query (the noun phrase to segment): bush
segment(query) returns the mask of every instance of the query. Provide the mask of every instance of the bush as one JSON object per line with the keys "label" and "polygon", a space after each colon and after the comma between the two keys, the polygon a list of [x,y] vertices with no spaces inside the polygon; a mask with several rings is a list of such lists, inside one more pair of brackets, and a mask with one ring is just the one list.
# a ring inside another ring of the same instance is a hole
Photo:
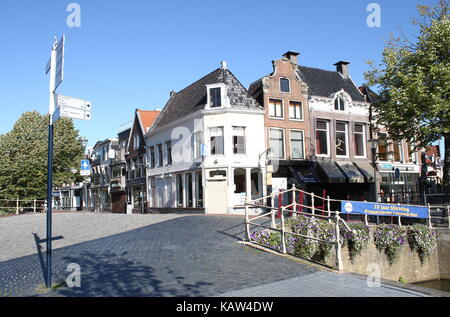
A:
{"label": "bush", "polygon": [[352,263],[354,263],[355,259],[362,253],[362,251],[368,247],[370,240],[370,231],[368,227],[361,223],[350,223],[349,226],[351,230],[350,232],[344,225],[342,228],[341,234],[344,240],[343,244],[348,246],[349,256]]}
{"label": "bush", "polygon": [[416,224],[407,228],[407,232],[408,242],[411,250],[416,251],[422,264],[423,264],[427,258],[429,260],[431,254],[437,245],[437,236],[436,231],[429,227],[425,225],[420,224]]}
{"label": "bush", "polygon": [[402,248],[406,243],[407,238],[404,229],[396,225],[391,225],[383,224],[378,226],[374,233],[374,242],[378,251],[383,252],[383,250],[386,255],[389,263],[391,266],[398,258],[400,254]]}

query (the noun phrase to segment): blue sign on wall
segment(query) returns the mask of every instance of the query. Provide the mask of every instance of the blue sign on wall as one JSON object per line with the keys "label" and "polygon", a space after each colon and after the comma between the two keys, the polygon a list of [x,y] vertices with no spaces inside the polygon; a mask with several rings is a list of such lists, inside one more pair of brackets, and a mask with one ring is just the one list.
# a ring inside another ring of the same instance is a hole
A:
{"label": "blue sign on wall", "polygon": [[341,201],[341,212],[351,214],[358,214],[380,216],[389,216],[417,218],[428,218],[428,207],[419,207],[415,206],[403,205],[386,204],[365,202],[347,201]]}

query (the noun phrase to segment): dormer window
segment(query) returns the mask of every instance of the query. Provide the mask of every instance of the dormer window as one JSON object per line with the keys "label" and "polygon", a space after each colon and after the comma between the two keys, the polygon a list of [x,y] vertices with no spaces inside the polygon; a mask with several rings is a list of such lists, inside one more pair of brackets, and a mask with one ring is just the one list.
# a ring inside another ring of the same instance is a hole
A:
{"label": "dormer window", "polygon": [[345,111],[345,101],[343,97],[339,96],[335,99],[335,110],[340,111]]}
{"label": "dormer window", "polygon": [[210,88],[210,107],[212,108],[216,107],[220,107],[222,106],[221,95],[221,89],[220,87],[218,88]]}
{"label": "dormer window", "polygon": [[284,93],[290,93],[290,83],[289,79],[285,78],[280,78],[280,91]]}

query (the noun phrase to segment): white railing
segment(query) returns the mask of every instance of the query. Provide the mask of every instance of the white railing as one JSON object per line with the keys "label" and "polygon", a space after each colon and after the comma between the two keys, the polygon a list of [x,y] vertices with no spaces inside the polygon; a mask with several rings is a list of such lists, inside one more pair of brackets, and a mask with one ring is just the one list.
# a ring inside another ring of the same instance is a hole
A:
{"label": "white railing", "polygon": [[[331,199],[327,196],[327,210],[318,209],[315,205],[315,200],[318,196],[313,193],[309,193],[295,188],[295,184],[292,189],[283,191],[266,196],[257,199],[251,200],[248,197],[245,204],[245,216],[246,238],[249,243],[254,243],[251,239],[250,226],[257,227],[262,227],[266,229],[279,232],[281,235],[281,254],[287,254],[286,238],[286,234],[293,236],[309,239],[326,244],[334,245],[335,249],[335,267],[338,271],[342,271],[342,253],[341,255],[342,242],[340,238],[340,228],[339,224],[341,223],[345,226],[347,230],[351,231],[348,225],[340,216],[340,211],[335,210],[331,210]],[[290,213],[293,218],[298,215],[302,215],[327,219],[330,223],[334,221],[334,225],[335,232],[334,239],[330,240],[324,240],[292,232],[286,230],[285,216],[286,212]],[[283,198],[285,194],[292,194],[292,203],[288,205],[276,207],[274,205],[275,198]],[[271,210],[269,212],[253,217],[250,221],[249,209],[254,207]],[[297,202],[296,196],[297,192],[304,196],[309,194],[311,205],[304,204],[304,201]],[[255,221],[269,216],[272,218],[270,226],[257,223]],[[276,224],[276,213],[280,219],[280,228]],[[271,201],[271,206],[265,204],[269,198]],[[310,210],[310,212],[303,212],[305,208]]]}
{"label": "white railing", "polygon": [[0,211],[9,211],[14,213],[18,215],[25,210],[33,211],[33,213],[40,212],[46,212],[45,200],[39,200],[35,199],[31,200],[22,200],[18,198],[13,200],[0,199]]}

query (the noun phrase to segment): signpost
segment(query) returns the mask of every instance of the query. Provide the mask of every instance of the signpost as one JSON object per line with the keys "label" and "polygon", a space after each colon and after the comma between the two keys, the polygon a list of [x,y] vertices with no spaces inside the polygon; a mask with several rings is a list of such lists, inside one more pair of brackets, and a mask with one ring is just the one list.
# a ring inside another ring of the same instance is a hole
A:
{"label": "signpost", "polygon": [[53,185],[53,140],[54,124],[60,117],[66,117],[75,119],[90,120],[90,111],[91,103],[83,101],[83,103],[78,99],[61,96],[55,94],[56,90],[64,80],[64,54],[65,38],[64,34],[58,42],[56,37],[51,50],[51,56],[50,61],[46,64],[45,71],[46,74],[50,73],[49,94],[50,94],[49,105],[49,122],[48,145],[47,190],[47,207],[46,228],[47,232],[46,239],[47,260],[46,275],[46,287],[51,289],[52,281],[52,209],[53,197],[52,193]]}
{"label": "signpost", "polygon": [[87,210],[88,201],[87,188],[87,176],[90,176],[91,174],[91,168],[90,161],[88,160],[81,160],[80,175],[85,177],[84,178],[85,197],[85,204],[84,202],[85,210],[86,212]]}

